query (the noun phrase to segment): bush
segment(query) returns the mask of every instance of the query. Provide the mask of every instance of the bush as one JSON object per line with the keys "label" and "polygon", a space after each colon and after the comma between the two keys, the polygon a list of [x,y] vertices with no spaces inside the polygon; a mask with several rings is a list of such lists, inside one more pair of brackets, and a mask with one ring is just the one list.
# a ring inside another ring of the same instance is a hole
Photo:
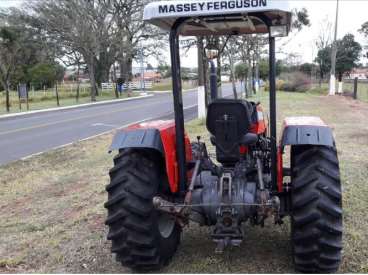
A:
{"label": "bush", "polygon": [[281,90],[293,92],[305,92],[311,89],[311,81],[309,77],[307,75],[300,72],[293,72],[291,73],[283,73],[280,75],[280,79],[284,81],[284,83],[280,89]]}
{"label": "bush", "polygon": [[[278,91],[283,90],[283,86],[285,85],[285,81],[281,79],[277,79],[276,82],[276,90]],[[268,80],[267,82],[265,82],[264,86],[264,90],[267,91],[269,91],[270,88]]]}

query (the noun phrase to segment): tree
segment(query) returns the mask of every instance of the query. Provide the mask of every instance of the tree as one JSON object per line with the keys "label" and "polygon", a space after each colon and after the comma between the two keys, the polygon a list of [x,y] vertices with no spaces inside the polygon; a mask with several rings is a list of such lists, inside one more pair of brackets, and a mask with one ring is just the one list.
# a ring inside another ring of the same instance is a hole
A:
{"label": "tree", "polygon": [[346,34],[342,39],[337,41],[337,46],[338,52],[337,50],[336,70],[340,83],[342,80],[342,76],[346,73],[351,71],[355,67],[357,67],[362,49],[361,45],[357,42],[356,42],[353,34]]}
{"label": "tree", "polygon": [[65,71],[63,67],[61,65],[57,64],[49,64],[39,63],[30,69],[29,72],[28,76],[30,80],[30,83],[37,89],[41,89],[45,86],[48,87],[52,87],[55,83],[56,82],[62,80]]}
{"label": "tree", "polygon": [[321,84],[321,80],[325,78],[323,77],[328,74],[330,72],[331,64],[331,45],[329,45],[323,48],[318,51],[317,56],[315,60],[319,66],[320,82]]}
{"label": "tree", "polygon": [[[337,41],[337,48],[336,71],[340,82],[341,82],[343,75],[359,65],[358,63],[362,49],[361,45],[355,41],[354,35],[350,34],[346,34],[343,38]],[[330,44],[324,48],[319,50],[317,56],[316,60],[320,67],[320,69],[325,75],[329,72],[331,68],[331,59],[330,59],[332,48]]]}
{"label": "tree", "polygon": [[235,66],[235,77],[240,80],[243,81],[247,78],[249,68],[248,67],[246,63],[240,63]]}
{"label": "tree", "polygon": [[[361,33],[367,38],[368,38],[368,21],[366,22],[362,25],[361,29],[357,30]],[[368,51],[364,53],[364,55],[367,59],[368,58]],[[368,43],[365,47],[365,49],[368,49]]]}
{"label": "tree", "polygon": [[302,28],[306,26],[310,26],[310,21],[308,12],[306,8],[302,8],[301,10],[294,9],[293,11],[293,15],[295,18],[292,25],[292,29],[298,30],[298,31],[302,30]]}
{"label": "tree", "polygon": [[359,32],[363,34],[365,37],[368,37],[368,21],[364,23],[359,30]]}
{"label": "tree", "polygon": [[24,21],[24,13],[17,9],[12,8],[7,10],[0,15],[5,25],[15,31],[18,35],[18,44],[21,49],[17,55],[17,56],[20,61],[15,68],[9,84],[14,87],[20,83],[29,83],[29,77],[28,73],[29,69],[40,63],[54,64],[57,49],[48,41],[43,39],[44,37],[39,31],[32,28]]}
{"label": "tree", "polygon": [[2,85],[5,89],[6,95],[6,109],[8,113],[10,110],[10,96],[9,98],[10,81],[11,77],[15,70],[17,65],[21,62],[20,56],[21,46],[21,38],[20,34],[17,30],[10,27],[5,26],[0,28],[0,81]]}
{"label": "tree", "polygon": [[29,2],[29,9],[33,12],[24,16],[33,28],[38,29],[44,33],[44,39],[48,41],[52,41],[62,54],[66,50],[78,51],[82,54],[83,58],[87,65],[91,83],[91,100],[95,102],[98,91],[96,79],[97,77],[97,66],[100,55],[104,56],[103,45],[110,41],[109,37],[106,35],[110,33],[111,23],[111,19],[107,20],[107,12],[95,1],[74,0],[72,1],[65,0],[55,1],[48,0],[44,1]]}
{"label": "tree", "polygon": [[[322,50],[327,48],[332,42],[332,23],[327,19],[329,18],[325,18],[320,24],[320,31],[315,43],[318,50],[316,61],[319,67],[319,82],[321,87],[322,81],[329,72],[328,66],[325,62],[327,57],[325,55],[330,53],[330,51]],[[330,64],[331,61],[329,61],[329,65]]]}
{"label": "tree", "polygon": [[120,77],[126,80],[126,82],[131,81],[132,75],[132,66],[133,60],[141,50],[145,57],[150,56],[155,56],[157,59],[162,61],[162,50],[166,48],[166,46],[163,42],[164,34],[160,33],[159,29],[147,23],[142,20],[144,7],[150,0],[105,0],[105,2],[110,3],[111,1],[112,8],[110,13],[115,15],[116,28],[116,32],[118,39],[117,43],[118,47],[117,60],[120,66]]}
{"label": "tree", "polygon": [[163,77],[168,78],[166,77],[171,77],[171,68],[168,64],[164,63],[160,63],[157,68],[157,70]]}
{"label": "tree", "polygon": [[228,68],[230,72],[230,76],[232,84],[233,94],[235,99],[239,98],[238,97],[237,94],[236,83],[235,64],[236,59],[237,61],[238,50],[234,38],[230,38],[228,42],[225,47],[224,53],[225,59],[228,63]]}

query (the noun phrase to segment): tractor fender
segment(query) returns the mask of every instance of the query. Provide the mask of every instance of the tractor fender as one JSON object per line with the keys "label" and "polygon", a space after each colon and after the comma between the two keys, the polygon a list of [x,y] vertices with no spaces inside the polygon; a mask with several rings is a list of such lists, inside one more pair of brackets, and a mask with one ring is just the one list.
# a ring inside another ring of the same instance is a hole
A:
{"label": "tractor fender", "polygon": [[163,154],[164,154],[163,144],[162,143],[159,130],[155,129],[136,129],[132,130],[130,129],[126,129],[116,133],[113,139],[112,143],[110,147],[109,152],[116,150],[131,148],[142,148],[153,149]]}
{"label": "tractor fender", "polygon": [[277,156],[277,166],[278,174],[277,183],[278,191],[281,192],[283,191],[283,176],[284,178],[283,159],[284,147],[290,145],[290,146],[301,145],[318,145],[323,146],[334,147],[335,144],[333,135],[332,130],[328,125],[324,123],[322,119],[318,117],[305,116],[301,117],[289,117],[285,118],[282,131],[280,145],[278,149]]}
{"label": "tractor fender", "polygon": [[334,139],[332,129],[322,121],[322,119],[318,117],[288,117],[284,119],[283,128],[280,145],[283,147],[289,145],[317,145],[333,147],[335,143],[334,144]]}
{"label": "tractor fender", "polygon": [[[166,171],[171,192],[176,194],[179,190],[179,181],[178,166],[176,158],[176,143],[175,124],[173,120],[165,121],[161,120],[159,121],[154,121],[135,124],[121,130],[115,134],[111,145],[109,151],[132,148],[137,149],[143,149],[143,148],[155,150],[161,154],[165,162]],[[187,162],[192,160],[192,152],[189,138],[186,134],[185,137],[186,157]]]}

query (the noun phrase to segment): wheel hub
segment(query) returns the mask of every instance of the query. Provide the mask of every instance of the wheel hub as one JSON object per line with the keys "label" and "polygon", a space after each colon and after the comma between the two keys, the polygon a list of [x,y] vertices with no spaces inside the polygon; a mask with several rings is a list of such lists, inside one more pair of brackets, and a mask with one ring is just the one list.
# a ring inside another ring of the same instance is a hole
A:
{"label": "wheel hub", "polygon": [[166,213],[160,213],[158,220],[158,228],[160,233],[163,238],[167,238],[170,236],[174,229],[175,225],[175,218],[172,216]]}

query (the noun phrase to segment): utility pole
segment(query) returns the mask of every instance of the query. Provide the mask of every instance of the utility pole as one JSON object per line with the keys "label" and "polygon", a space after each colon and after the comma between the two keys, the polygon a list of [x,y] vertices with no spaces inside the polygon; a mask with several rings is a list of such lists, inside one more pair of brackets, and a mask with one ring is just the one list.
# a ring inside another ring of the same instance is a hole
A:
{"label": "utility pole", "polygon": [[334,41],[332,47],[331,66],[331,71],[329,89],[329,95],[335,95],[336,91],[336,85],[335,83],[336,79],[335,75],[336,65],[337,45],[336,41],[337,41],[338,20],[339,8],[339,0],[337,0],[336,9],[335,29],[334,37]]}
{"label": "utility pole", "polygon": [[144,57],[143,46],[141,42],[140,45],[140,51],[139,49],[140,57],[140,63],[141,77],[141,81],[140,85],[143,90],[144,94],[146,92],[145,85],[145,72],[144,61]]}

